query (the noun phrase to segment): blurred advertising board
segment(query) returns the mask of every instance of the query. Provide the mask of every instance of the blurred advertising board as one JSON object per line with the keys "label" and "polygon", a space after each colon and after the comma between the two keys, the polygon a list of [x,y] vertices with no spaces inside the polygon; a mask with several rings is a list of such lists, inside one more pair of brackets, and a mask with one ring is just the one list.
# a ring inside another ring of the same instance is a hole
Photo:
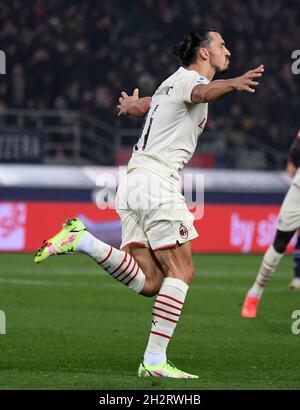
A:
{"label": "blurred advertising board", "polygon": [[[43,240],[49,238],[58,231],[65,220],[70,217],[77,217],[83,220],[90,232],[102,240],[118,248],[121,241],[121,225],[117,214],[114,209],[98,209],[93,203],[83,202],[13,202],[0,201],[0,251],[20,251],[31,252],[41,246]],[[277,223],[278,205],[206,204],[204,210],[203,218],[194,222],[200,236],[192,242],[193,252],[222,253],[263,253],[273,241]],[[290,243],[289,252],[293,247],[293,243]]]}

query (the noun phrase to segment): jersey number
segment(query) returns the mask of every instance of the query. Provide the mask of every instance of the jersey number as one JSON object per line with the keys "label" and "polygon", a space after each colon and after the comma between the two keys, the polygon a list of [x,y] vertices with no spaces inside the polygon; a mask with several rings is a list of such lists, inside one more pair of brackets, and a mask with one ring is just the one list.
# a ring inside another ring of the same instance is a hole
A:
{"label": "jersey number", "polygon": [[[146,132],[144,136],[144,142],[143,140],[142,150],[144,151],[146,147],[148,139],[152,125],[154,117],[154,115],[157,110],[159,106],[159,104],[157,104],[154,109],[151,115],[151,118],[150,118],[148,127]],[[136,151],[138,148],[136,145],[135,147]],[[142,133],[144,129],[145,128],[143,128]]]}

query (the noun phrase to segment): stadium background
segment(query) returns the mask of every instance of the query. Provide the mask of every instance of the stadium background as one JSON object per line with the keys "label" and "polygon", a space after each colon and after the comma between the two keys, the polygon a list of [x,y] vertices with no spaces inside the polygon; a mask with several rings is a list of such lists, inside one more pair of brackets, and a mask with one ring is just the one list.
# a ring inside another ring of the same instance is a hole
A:
{"label": "stadium background", "polygon": [[[197,151],[189,164],[189,173],[205,169],[205,216],[196,226],[202,234],[193,246],[195,251],[224,252],[263,252],[270,241],[274,232],[278,207],[290,182],[284,172],[289,147],[299,125],[298,114],[299,77],[293,75],[291,54],[299,45],[300,32],[297,1],[281,1],[253,0],[245,3],[238,1],[184,1],[150,0],[130,2],[130,8],[122,1],[77,1],[75,5],[67,1],[35,1],[30,9],[17,0],[2,4],[0,33],[1,47],[6,53],[6,74],[0,77],[0,160],[2,164],[0,179],[0,250],[22,250],[31,251],[38,246],[41,236],[46,237],[67,215],[79,213],[73,202],[93,202],[104,167],[96,170],[95,166],[125,165],[130,157],[132,147],[138,138],[142,121],[134,118],[117,118],[116,107],[120,90],[130,91],[139,86],[141,95],[151,95],[160,82],[178,67],[178,60],[168,52],[172,45],[181,39],[187,29],[202,26],[216,27],[223,35],[232,54],[230,72],[224,77],[235,76],[264,62],[267,69],[256,96],[237,93],[211,106],[205,133],[200,137]],[[101,212],[91,204],[86,216],[93,223],[103,224],[104,240],[111,223],[115,231],[114,238],[120,237],[120,227],[116,224],[117,216],[112,212]],[[39,220],[45,211],[51,215],[42,232],[38,232]],[[267,171],[250,175],[244,170]],[[236,174],[223,172],[227,168],[236,170]],[[13,167],[16,162],[24,166]],[[101,238],[101,226],[97,227]]]}
{"label": "stadium background", "polygon": [[[292,271],[290,259],[284,259],[262,313],[273,312],[271,322],[261,321],[255,329],[237,318],[244,291],[253,279],[259,263],[258,256],[241,256],[232,254],[264,252],[273,239],[279,206],[291,181],[285,171],[289,147],[299,127],[299,105],[300,77],[291,73],[292,51],[300,48],[299,0],[265,0],[235,1],[180,0],[100,1],[35,0],[28,7],[20,0],[1,2],[0,27],[0,48],[6,53],[6,75],[0,75],[0,253],[0,308],[7,312],[8,333],[5,340],[1,337],[3,373],[0,377],[1,388],[77,388],[182,388],[179,384],[142,384],[135,379],[136,351],[130,350],[127,356],[120,354],[118,364],[114,360],[113,343],[122,331],[124,343],[131,347],[146,342],[144,333],[131,339],[124,324],[144,329],[151,307],[151,301],[132,300],[122,288],[116,287],[84,257],[51,260],[41,267],[33,266],[31,252],[56,231],[67,216],[80,216],[95,235],[117,246],[120,241],[120,226],[114,209],[101,210],[94,203],[103,182],[103,175],[117,175],[119,165],[125,165],[142,126],[141,119],[116,117],[116,106],[121,89],[130,92],[138,86],[142,96],[151,95],[159,83],[178,67],[178,60],[168,52],[172,45],[180,40],[186,31],[201,26],[211,26],[220,30],[232,55],[230,71],[220,78],[233,77],[261,64],[265,64],[265,74],[255,95],[236,93],[210,106],[207,125],[186,172],[192,175],[205,173],[205,217],[196,222],[200,235],[192,248],[199,253],[225,253],[214,257],[207,255],[195,256],[195,263],[201,279],[191,292],[191,300],[175,352],[183,364],[182,346],[189,344],[195,361],[207,376],[206,388],[299,388],[299,372],[295,365],[299,349],[288,328],[291,311],[300,307],[296,296],[287,294],[288,272]],[[203,330],[201,347],[197,338],[198,310]],[[105,322],[98,328],[99,312],[105,312]],[[122,365],[130,370],[124,383]],[[212,351],[202,350],[214,340]],[[108,193],[113,195],[116,187],[108,185]],[[200,388],[197,384],[188,384],[189,388]],[[62,348],[67,339],[69,351]]]}

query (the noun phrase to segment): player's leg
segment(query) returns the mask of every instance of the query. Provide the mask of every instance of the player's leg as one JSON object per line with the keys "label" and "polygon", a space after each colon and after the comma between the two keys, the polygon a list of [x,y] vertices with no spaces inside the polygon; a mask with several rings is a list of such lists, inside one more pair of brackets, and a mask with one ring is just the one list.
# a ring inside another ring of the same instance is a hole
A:
{"label": "player's leg", "polygon": [[[131,225],[135,224],[132,238],[135,239],[129,243],[126,239],[127,245],[121,245],[121,250],[115,248],[99,240],[89,233],[79,240],[77,250],[90,256],[106,271],[115,279],[122,283],[137,293],[150,297],[156,295],[160,288],[163,278],[163,273],[159,264],[152,250],[146,247],[146,241],[137,224],[133,218]],[[128,232],[124,234],[124,224],[122,225],[123,235],[123,243]],[[132,219],[130,214],[129,219]]]}
{"label": "player's leg", "polygon": [[164,278],[162,268],[152,249],[146,247],[142,247],[138,245],[133,244],[131,245],[127,245],[122,248],[122,251],[126,252],[132,256],[139,266],[144,273],[146,278],[145,281],[144,286],[140,294],[144,296],[155,296],[158,292],[161,287],[162,282]]}
{"label": "player's leg", "polygon": [[[44,246],[38,250],[35,256],[35,262],[41,262],[50,256],[55,255],[78,251],[84,253],[89,256],[115,279],[122,283],[135,292],[147,296],[153,296],[159,290],[163,275],[158,263],[154,256],[153,252],[145,247],[146,241],[144,238],[140,239],[142,233],[137,226],[135,232],[139,241],[139,245],[136,244],[124,246],[122,250],[117,249],[96,238],[87,231],[83,223],[77,219],[69,219],[61,231],[52,238],[44,242]],[[132,225],[136,221],[130,221]]]}
{"label": "player's leg", "polygon": [[280,261],[285,252],[288,245],[295,231],[288,232],[284,232],[277,230],[275,238],[273,243],[268,249],[264,256],[256,279],[250,291],[256,296],[261,297],[264,290],[266,286],[271,279],[272,275]]}
{"label": "player's leg", "polygon": [[[152,324],[148,343],[144,355],[143,361],[140,365],[138,373],[140,377],[152,376],[157,377],[188,378],[196,377],[178,369],[167,360],[167,347],[172,338],[182,311],[189,286],[194,276],[195,269],[192,261],[191,246],[191,240],[198,236],[193,224],[194,218],[187,207],[179,185],[175,184],[171,177],[149,175],[159,189],[152,189],[151,196],[154,204],[164,204],[156,206],[152,206],[148,209],[142,210],[137,209],[137,213],[141,214],[140,220],[150,245],[163,270],[164,276],[161,287],[154,303],[152,314]],[[146,179],[148,171],[143,171]]]}
{"label": "player's leg", "polygon": [[274,242],[268,249],[264,255],[262,262],[260,267],[255,281],[251,288],[248,292],[245,299],[242,310],[241,315],[247,318],[255,318],[257,314],[260,301],[264,290],[266,286],[271,279],[272,275],[279,263],[286,250],[286,248],[295,232],[296,231],[285,232],[277,230]]}
{"label": "player's leg", "polygon": [[161,287],[154,304],[152,312],[152,324],[148,343],[144,355],[144,359],[139,368],[139,377],[154,376],[161,376],[179,378],[196,378],[197,376],[191,375],[178,369],[167,361],[167,347],[174,334],[179,319],[181,315],[187,293],[191,283],[195,274],[195,269],[192,260],[191,241],[164,250],[156,251],[155,254],[165,274]]}
{"label": "player's leg", "polygon": [[[146,240],[155,254],[155,259],[164,275],[158,275],[154,282],[149,281],[152,291],[157,289],[157,284],[161,285],[153,310],[152,328],[145,358],[138,371],[140,377],[154,376],[159,377],[187,378],[196,377],[177,369],[166,360],[166,351],[167,345],[172,336],[181,312],[189,285],[192,279],[194,272],[191,256],[191,246],[189,241],[198,236],[193,224],[194,217],[188,210],[182,195],[179,181],[175,180],[170,176],[168,171],[161,175],[145,169],[137,169],[128,174],[126,184],[123,179],[117,198],[118,209],[122,222],[122,236],[124,244],[128,244],[130,239],[139,242]],[[126,191],[132,193],[129,198]],[[180,246],[176,243],[187,243]],[[166,300],[160,303],[160,299]]]}
{"label": "player's leg", "polygon": [[299,183],[295,183],[295,178],[285,197],[280,210],[277,230],[274,242],[269,248],[265,254],[256,279],[255,283],[247,294],[244,302],[241,314],[244,317],[254,318],[257,314],[259,304],[266,285],[270,280],[280,260],[284,254],[287,246],[293,235],[300,225],[300,190],[298,187]]}
{"label": "player's leg", "polygon": [[293,254],[294,276],[292,280],[289,285],[290,289],[300,289],[300,234],[298,229],[297,236],[297,240],[293,253]]}

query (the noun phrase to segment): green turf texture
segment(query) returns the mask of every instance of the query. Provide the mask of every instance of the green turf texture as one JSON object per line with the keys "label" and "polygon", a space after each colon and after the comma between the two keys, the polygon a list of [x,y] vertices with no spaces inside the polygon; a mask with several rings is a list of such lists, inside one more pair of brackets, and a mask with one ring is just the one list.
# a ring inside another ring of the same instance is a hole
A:
{"label": "green turf texture", "polygon": [[187,297],[183,312],[174,337],[169,346],[169,357],[179,368],[200,375],[199,380],[141,379],[137,378],[137,368],[147,342],[151,319],[151,310],[154,299],[136,295],[110,277],[88,257],[80,255],[53,257],[39,265],[32,264],[32,255],[0,254],[0,310],[5,311],[7,323],[6,335],[0,335],[0,389],[167,389],[300,389],[300,335],[291,334],[292,312],[300,309],[300,292],[287,290],[292,274],[292,260],[290,256],[285,257],[264,295],[258,318],[254,320],[240,318],[241,306],[246,290],[253,281],[262,256],[226,255],[195,255],[194,260],[197,270],[197,275]]}

